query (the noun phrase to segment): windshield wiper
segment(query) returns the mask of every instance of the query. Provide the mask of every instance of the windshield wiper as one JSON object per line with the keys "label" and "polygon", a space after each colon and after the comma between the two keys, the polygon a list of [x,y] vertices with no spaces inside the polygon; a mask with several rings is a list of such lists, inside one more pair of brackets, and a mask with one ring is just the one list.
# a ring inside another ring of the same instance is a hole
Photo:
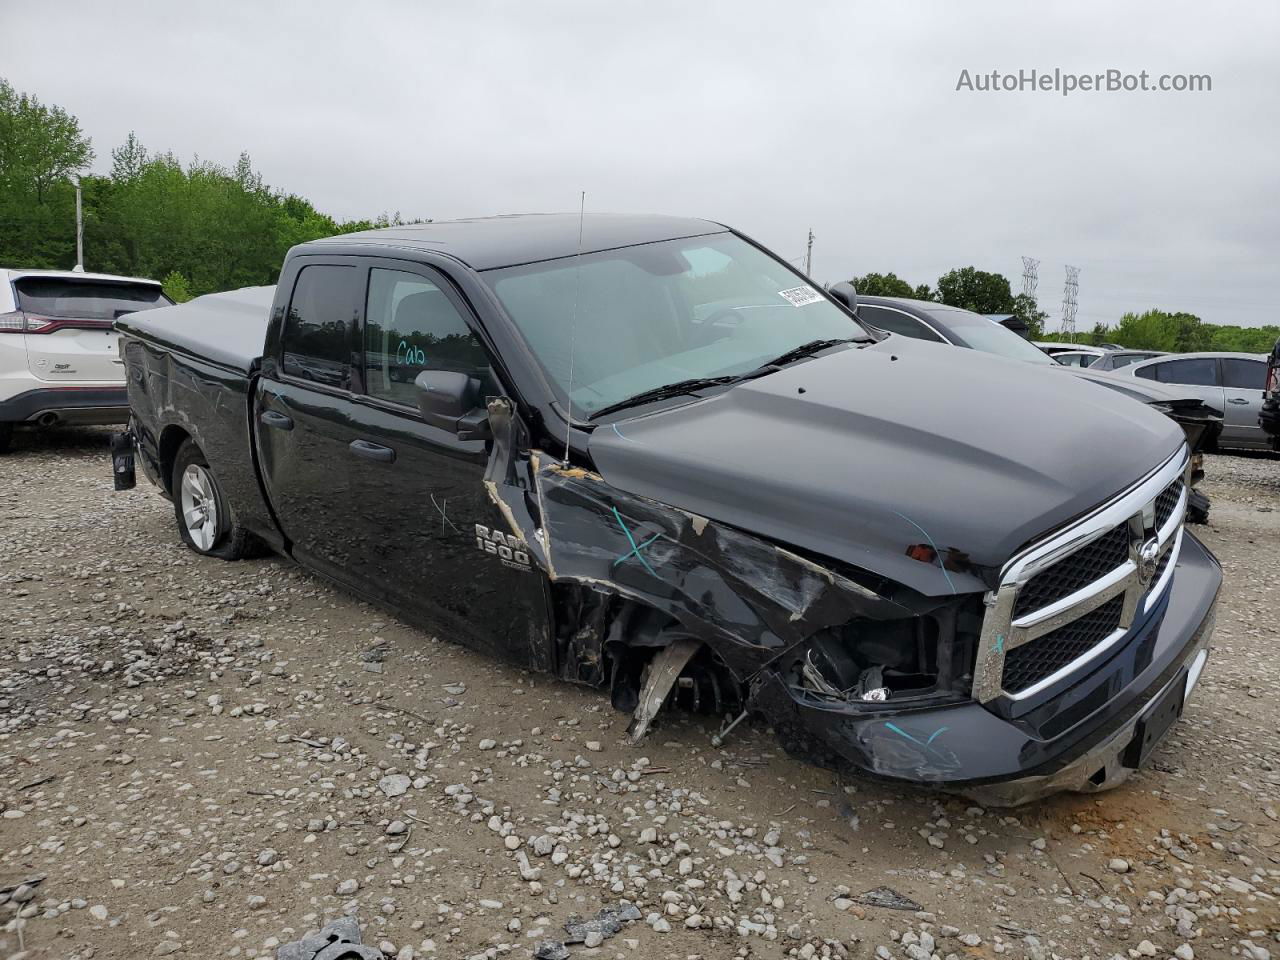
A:
{"label": "windshield wiper", "polygon": [[701,389],[730,384],[743,378],[739,376],[720,376],[688,379],[652,388],[606,406],[592,413],[588,418],[592,420],[609,413],[647,403],[678,396],[690,395]]}
{"label": "windshield wiper", "polygon": [[824,339],[814,340],[798,346],[775,358],[761,365],[760,369],[783,366],[800,359],[810,357],[825,349],[845,343],[855,342],[855,338],[841,338],[837,339]]}

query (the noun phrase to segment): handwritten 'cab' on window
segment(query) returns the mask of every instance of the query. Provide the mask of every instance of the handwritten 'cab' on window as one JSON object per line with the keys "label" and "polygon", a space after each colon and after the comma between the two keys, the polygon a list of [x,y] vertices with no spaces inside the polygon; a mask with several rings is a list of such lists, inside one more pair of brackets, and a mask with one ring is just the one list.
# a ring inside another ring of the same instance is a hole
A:
{"label": "handwritten 'cab' on window", "polygon": [[425,276],[405,271],[375,268],[370,271],[365,330],[365,369],[367,389],[370,394],[412,407],[416,405],[414,381],[423,370],[441,369],[470,373],[487,369],[487,359],[458,309],[441,288]]}

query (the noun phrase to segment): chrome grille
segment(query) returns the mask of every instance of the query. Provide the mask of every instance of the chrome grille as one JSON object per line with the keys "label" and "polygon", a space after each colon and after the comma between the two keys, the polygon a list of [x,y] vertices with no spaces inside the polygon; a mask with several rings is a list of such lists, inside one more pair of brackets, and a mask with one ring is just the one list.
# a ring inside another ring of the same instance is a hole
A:
{"label": "chrome grille", "polygon": [[1150,608],[1167,588],[1181,542],[1189,459],[1186,448],[1137,485],[1076,523],[1023,551],[1003,568],[1000,588],[987,595],[983,634],[975,665],[974,696],[984,703],[1002,695],[1017,699],[1028,696],[1079,669],[1123,638],[1139,614]]}
{"label": "chrome grille", "polygon": [[1088,585],[1124,563],[1129,558],[1130,536],[1126,525],[1121,525],[1033,577],[1019,591],[1014,610],[1015,619],[1062,599]]}
{"label": "chrome grille", "polygon": [[1155,504],[1155,520],[1157,529],[1163,528],[1173,514],[1181,497],[1184,486],[1183,480],[1179,479],[1169,485],[1157,498]]}
{"label": "chrome grille", "polygon": [[1093,611],[1029,643],[1011,650],[1006,657],[1004,671],[1004,689],[1010,693],[1019,693],[1059,671],[1079,658],[1114,632],[1120,624],[1123,611],[1123,595],[1118,595]]}

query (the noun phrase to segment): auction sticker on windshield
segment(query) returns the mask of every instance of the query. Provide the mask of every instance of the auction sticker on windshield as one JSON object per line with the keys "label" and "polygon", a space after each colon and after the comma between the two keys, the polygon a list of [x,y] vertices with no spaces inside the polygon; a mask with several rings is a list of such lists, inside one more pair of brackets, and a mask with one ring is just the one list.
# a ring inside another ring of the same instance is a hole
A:
{"label": "auction sticker on windshield", "polygon": [[815,290],[808,286],[801,286],[780,291],[778,294],[797,307],[821,301],[823,297]]}

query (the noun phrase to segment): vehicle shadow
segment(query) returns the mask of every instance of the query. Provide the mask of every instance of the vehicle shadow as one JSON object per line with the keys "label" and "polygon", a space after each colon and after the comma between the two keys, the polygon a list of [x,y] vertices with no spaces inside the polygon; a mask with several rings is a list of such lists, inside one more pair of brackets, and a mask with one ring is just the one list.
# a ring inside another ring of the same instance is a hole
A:
{"label": "vehicle shadow", "polygon": [[8,452],[2,456],[10,458],[32,453],[61,453],[91,455],[104,454],[110,450],[110,436],[124,427],[96,426],[70,426],[50,428],[18,429],[14,431]]}

